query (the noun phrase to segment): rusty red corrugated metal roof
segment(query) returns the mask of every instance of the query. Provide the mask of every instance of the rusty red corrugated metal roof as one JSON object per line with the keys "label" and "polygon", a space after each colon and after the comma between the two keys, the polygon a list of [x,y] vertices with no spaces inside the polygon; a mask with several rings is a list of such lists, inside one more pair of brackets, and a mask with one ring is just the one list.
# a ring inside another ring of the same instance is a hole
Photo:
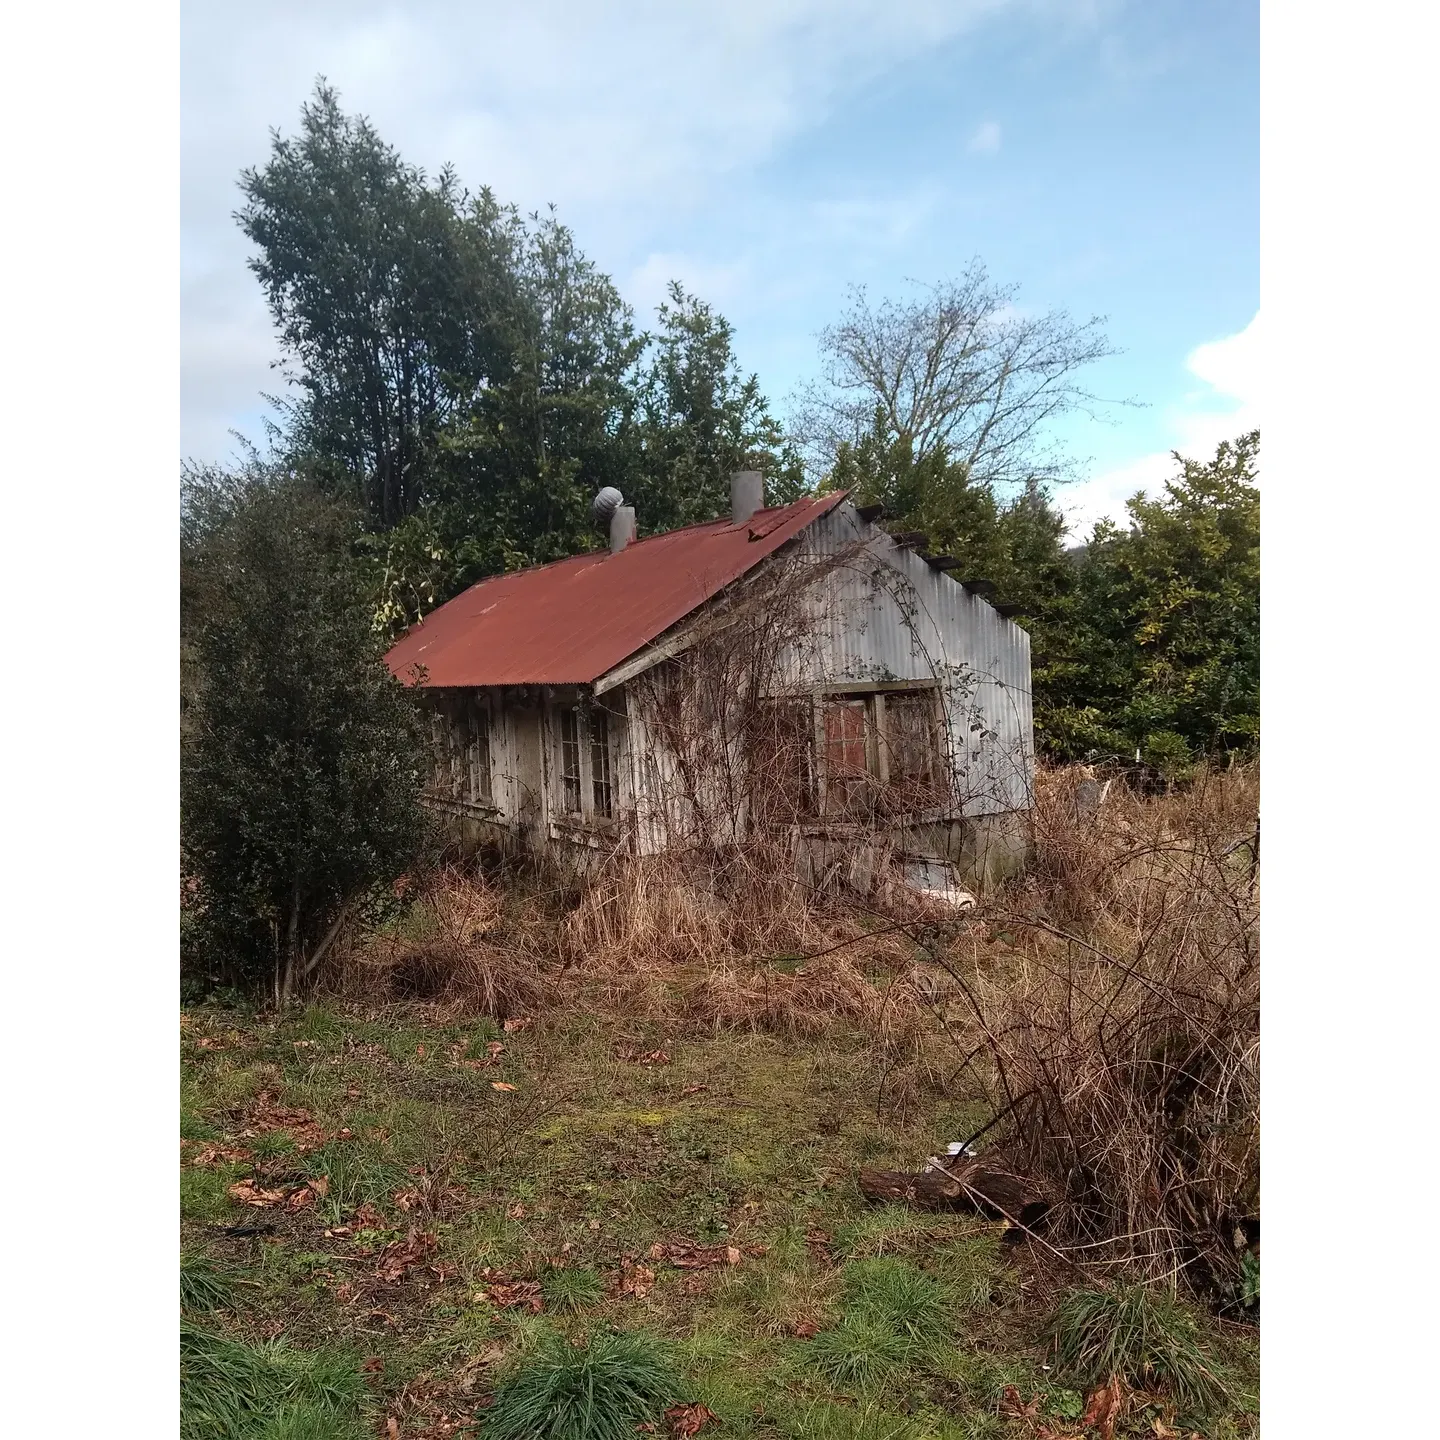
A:
{"label": "rusty red corrugated metal roof", "polygon": [[590,684],[784,545],[846,497],[843,491],[758,511],[742,526],[723,519],[638,540],[616,554],[602,550],[481,581],[424,618],[407,632],[385,656],[392,672],[406,680],[416,679],[416,666],[425,667],[419,683],[428,687],[471,687],[530,684]]}

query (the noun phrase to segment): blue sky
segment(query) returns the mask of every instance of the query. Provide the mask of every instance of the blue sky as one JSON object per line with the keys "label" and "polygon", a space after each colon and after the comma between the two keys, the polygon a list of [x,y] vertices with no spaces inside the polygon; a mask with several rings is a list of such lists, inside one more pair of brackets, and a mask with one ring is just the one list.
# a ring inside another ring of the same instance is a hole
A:
{"label": "blue sky", "polygon": [[714,303],[735,324],[740,362],[758,373],[778,412],[816,365],[815,333],[842,310],[847,284],[865,284],[875,298],[957,273],[978,254],[996,279],[1018,284],[1021,308],[1104,315],[1120,354],[1091,371],[1097,392],[1144,403],[1113,411],[1107,424],[1073,417],[1061,432],[1086,477],[1061,495],[1078,529],[1168,473],[1171,447],[1197,453],[1258,421],[1258,8],[1254,0],[779,0],[698,5],[543,1],[524,7],[414,0],[402,7],[321,0],[299,9],[266,1],[246,6],[186,3],[182,23],[182,453],[207,460],[233,455],[232,427],[257,439],[274,342],[232,213],[240,166],[264,161],[269,126],[290,130],[319,72],[411,159],[430,169],[453,160],[463,180],[528,208],[551,202],[645,320],[672,276]]}

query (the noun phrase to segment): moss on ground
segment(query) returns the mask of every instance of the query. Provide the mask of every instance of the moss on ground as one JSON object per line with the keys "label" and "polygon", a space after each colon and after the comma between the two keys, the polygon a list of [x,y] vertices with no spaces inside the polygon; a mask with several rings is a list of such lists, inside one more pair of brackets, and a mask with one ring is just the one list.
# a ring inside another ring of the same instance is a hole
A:
{"label": "moss on ground", "polygon": [[[182,1246],[227,1275],[227,1305],[202,1317],[207,1329],[246,1345],[361,1356],[363,1383],[347,1401],[365,1433],[419,1437],[470,1434],[498,1373],[554,1325],[573,1337],[644,1328],[673,1344],[692,1399],[711,1408],[729,1436],[875,1439],[1076,1434],[1075,1395],[1049,1382],[1042,1340],[1048,1308],[1034,1300],[997,1228],[975,1219],[867,1207],[853,1184],[858,1165],[912,1167],[974,1115],[962,1099],[924,1094],[900,1119],[876,1103],[879,1057],[860,1035],[801,1041],[754,1034],[677,1034],[571,1014],[506,1032],[489,1021],[446,1022],[415,1008],[362,1015],[314,1006],[280,1023],[192,1009],[182,1026]],[[1251,1434],[1253,1405],[1208,1421],[1213,1436]],[[1009,1414],[1007,1385],[1037,1406],[1028,1418]],[[1132,1432],[1154,1434],[1155,1411],[1135,1407]],[[239,1204],[230,1187],[248,1185],[265,1203]]]}

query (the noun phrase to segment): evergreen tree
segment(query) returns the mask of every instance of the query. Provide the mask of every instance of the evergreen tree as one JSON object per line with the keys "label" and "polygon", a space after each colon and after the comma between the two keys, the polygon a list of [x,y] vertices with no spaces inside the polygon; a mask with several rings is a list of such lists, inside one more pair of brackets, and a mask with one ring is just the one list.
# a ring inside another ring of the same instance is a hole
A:
{"label": "evergreen tree", "polygon": [[1130,528],[1100,522],[1078,568],[1072,599],[1049,633],[1044,675],[1037,675],[1037,719],[1051,752],[1065,759],[1097,754],[1137,755],[1164,773],[1179,774],[1200,755],[1253,751],[1259,735],[1259,432],[1220,445],[1213,459],[1204,463],[1175,455],[1179,473],[1155,500],[1139,496],[1129,501]]}
{"label": "evergreen tree", "polygon": [[359,528],[356,510],[319,494],[309,479],[253,468],[239,475],[194,470],[186,477],[182,539],[182,856],[192,898],[186,908],[187,960],[235,983],[272,981],[277,1001],[297,990],[347,905],[374,883],[392,878],[413,860],[425,830],[418,803],[424,763],[416,706],[383,664],[364,584],[351,552]]}

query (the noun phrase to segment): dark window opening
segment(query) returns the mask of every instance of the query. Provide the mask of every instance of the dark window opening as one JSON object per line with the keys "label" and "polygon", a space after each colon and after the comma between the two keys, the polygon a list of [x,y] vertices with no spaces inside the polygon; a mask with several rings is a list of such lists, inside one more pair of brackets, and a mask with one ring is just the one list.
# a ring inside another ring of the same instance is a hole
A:
{"label": "dark window opening", "polygon": [[493,804],[489,715],[488,711],[479,701],[472,703],[469,712],[468,778],[469,783],[468,798],[472,804],[487,805]]}
{"label": "dark window opening", "polygon": [[785,826],[794,824],[814,814],[815,777],[814,768],[814,728],[812,702],[808,699],[778,699],[767,702],[756,715],[747,738],[754,761],[754,811],[761,824]]}

